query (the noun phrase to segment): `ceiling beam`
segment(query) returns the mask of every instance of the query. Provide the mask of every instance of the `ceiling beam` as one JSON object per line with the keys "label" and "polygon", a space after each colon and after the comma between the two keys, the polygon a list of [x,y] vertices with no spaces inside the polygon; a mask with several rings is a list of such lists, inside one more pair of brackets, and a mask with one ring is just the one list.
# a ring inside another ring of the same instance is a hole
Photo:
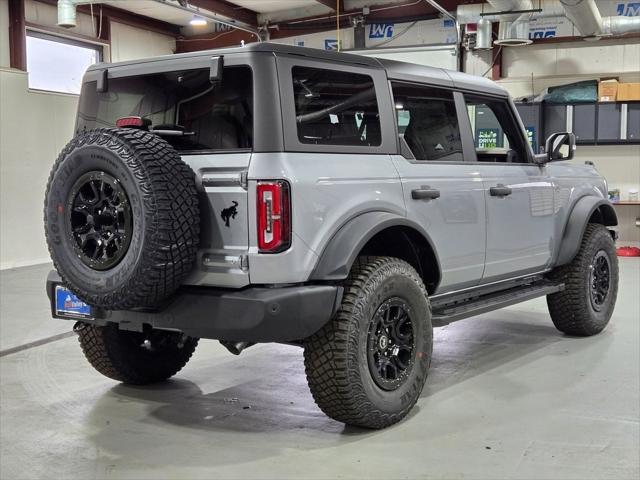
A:
{"label": "ceiling beam", "polygon": [[193,7],[197,7],[222,16],[232,20],[256,27],[258,25],[257,14],[256,12],[236,5],[224,0],[189,0],[188,4]]}
{"label": "ceiling beam", "polygon": [[339,9],[342,13],[344,10],[344,0],[315,0],[316,2],[321,4],[335,11],[338,7],[338,2],[339,4]]}

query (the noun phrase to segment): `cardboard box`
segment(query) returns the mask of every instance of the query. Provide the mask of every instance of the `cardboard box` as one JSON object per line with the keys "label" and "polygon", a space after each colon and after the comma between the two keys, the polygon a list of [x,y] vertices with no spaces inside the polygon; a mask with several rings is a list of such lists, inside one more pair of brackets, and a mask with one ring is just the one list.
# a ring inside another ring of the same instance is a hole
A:
{"label": "cardboard box", "polygon": [[640,83],[619,83],[617,93],[616,99],[619,101],[640,101]]}
{"label": "cardboard box", "polygon": [[618,91],[619,83],[617,79],[607,79],[599,81],[598,90],[598,98],[600,102],[612,102],[616,101]]}

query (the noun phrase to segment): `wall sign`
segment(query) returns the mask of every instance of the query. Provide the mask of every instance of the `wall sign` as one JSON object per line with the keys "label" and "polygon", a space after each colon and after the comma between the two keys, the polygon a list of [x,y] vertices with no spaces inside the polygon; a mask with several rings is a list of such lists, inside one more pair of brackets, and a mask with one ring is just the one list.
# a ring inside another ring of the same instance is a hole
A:
{"label": "wall sign", "polygon": [[616,7],[616,14],[619,16],[640,16],[640,2],[633,1],[635,2],[618,3]]}
{"label": "wall sign", "polygon": [[326,39],[324,40],[325,50],[338,50],[338,40],[336,39]]}
{"label": "wall sign", "polygon": [[369,39],[391,38],[393,35],[393,23],[371,23],[369,31]]}

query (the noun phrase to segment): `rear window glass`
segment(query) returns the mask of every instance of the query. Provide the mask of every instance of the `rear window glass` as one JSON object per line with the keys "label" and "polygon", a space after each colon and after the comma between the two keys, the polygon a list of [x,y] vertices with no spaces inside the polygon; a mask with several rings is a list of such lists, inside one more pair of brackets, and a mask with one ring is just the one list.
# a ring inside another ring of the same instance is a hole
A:
{"label": "rear window glass", "polygon": [[366,75],[322,69],[302,67],[294,67],[292,71],[298,139],[302,144],[379,146],[381,142],[380,120],[373,79]]}
{"label": "rear window glass", "polygon": [[96,82],[88,82],[83,85],[79,104],[77,126],[79,130],[103,127],[114,127],[119,118],[130,116],[139,116],[151,121],[150,129],[162,131],[161,136],[180,151],[200,151],[250,149],[252,145],[253,131],[253,105],[252,76],[250,67],[226,67],[223,73],[222,83],[215,85],[211,84],[209,77],[209,68],[108,79],[108,92],[96,92]]}

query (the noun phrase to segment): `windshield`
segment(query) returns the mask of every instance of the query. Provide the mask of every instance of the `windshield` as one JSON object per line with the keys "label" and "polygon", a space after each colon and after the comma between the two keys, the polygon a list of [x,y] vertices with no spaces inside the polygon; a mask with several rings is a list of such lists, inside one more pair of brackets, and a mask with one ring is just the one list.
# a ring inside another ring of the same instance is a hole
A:
{"label": "windshield", "polygon": [[96,81],[83,83],[79,105],[77,129],[81,130],[105,127],[115,127],[117,119],[132,116],[143,117],[151,122],[150,130],[155,130],[179,151],[199,151],[248,149],[252,147],[253,119],[252,75],[249,67],[228,67],[224,69],[222,84],[213,85],[209,80],[209,68],[183,71],[177,71],[109,79],[107,92],[96,92]]}

